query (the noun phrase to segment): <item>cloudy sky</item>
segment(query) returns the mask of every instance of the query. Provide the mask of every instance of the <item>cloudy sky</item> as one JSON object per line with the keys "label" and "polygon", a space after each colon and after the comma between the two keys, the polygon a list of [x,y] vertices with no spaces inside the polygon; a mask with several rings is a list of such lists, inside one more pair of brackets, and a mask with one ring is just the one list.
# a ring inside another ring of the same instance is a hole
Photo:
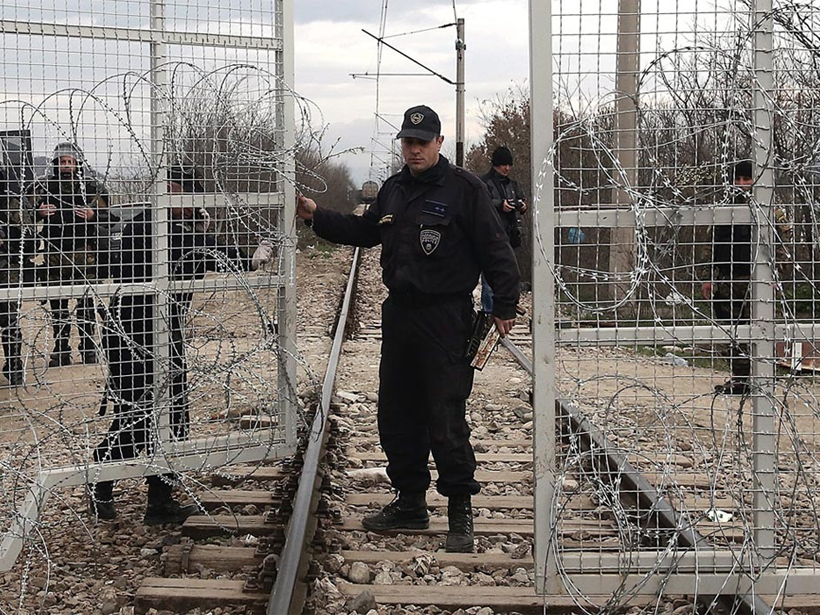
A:
{"label": "cloudy sky", "polygon": [[[370,177],[372,149],[381,160],[390,145],[390,134],[376,134],[376,83],[374,79],[350,77],[352,73],[374,73],[378,69],[376,41],[363,33],[362,29],[378,35],[384,0],[350,0],[331,2],[324,0],[296,0],[295,50],[296,54],[296,88],[299,94],[313,101],[321,112],[324,122],[329,125],[325,143],[332,144],[337,138],[341,139],[337,148],[363,147],[365,153],[343,157],[358,184]],[[452,0],[415,1],[389,0],[384,31],[387,36],[428,29],[455,22],[455,15],[465,19],[466,61],[466,102],[467,144],[476,141],[482,134],[479,115],[482,102],[503,94],[511,88],[526,87],[528,83],[528,0],[457,0],[454,11]],[[435,77],[384,77],[380,81],[379,112],[387,120],[400,125],[402,112],[414,104],[428,104],[440,114],[445,138],[444,154],[454,156],[455,108],[455,87]],[[388,42],[454,82],[456,73],[455,26],[391,38]],[[382,73],[422,73],[422,69],[384,47],[381,66]],[[389,130],[387,123],[379,123],[382,130]]]}

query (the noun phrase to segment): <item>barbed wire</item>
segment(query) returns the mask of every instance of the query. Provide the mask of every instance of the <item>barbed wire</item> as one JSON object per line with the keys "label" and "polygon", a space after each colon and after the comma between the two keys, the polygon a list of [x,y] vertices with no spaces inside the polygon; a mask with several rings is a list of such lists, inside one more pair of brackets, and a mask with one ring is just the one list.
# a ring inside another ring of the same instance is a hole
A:
{"label": "barbed wire", "polygon": [[[38,244],[36,255],[16,246],[18,279],[0,278],[0,294],[20,325],[21,382],[3,389],[0,467],[0,539],[23,538],[25,559],[14,568],[19,588],[18,610],[45,599],[30,592],[30,571],[45,568],[47,579],[52,565],[51,545],[68,517],[76,521],[93,545],[95,517],[86,510],[85,497],[56,488],[47,494],[52,500],[35,519],[27,520],[23,503],[37,491],[40,474],[72,466],[92,484],[100,482],[102,465],[94,463],[101,438],[128,437],[145,429],[146,451],[133,460],[198,504],[202,492],[215,492],[200,479],[241,458],[249,445],[264,451],[254,458],[277,457],[289,420],[284,409],[294,408],[293,427],[302,421],[321,384],[293,340],[284,340],[278,310],[279,285],[295,285],[293,220],[283,220],[280,198],[286,185],[322,193],[327,187],[321,174],[301,164],[298,154],[309,149],[320,153],[315,106],[264,66],[241,62],[203,68],[191,62],[169,62],[153,71],[116,73],[86,88],[62,88],[34,102],[15,97],[0,101],[0,113],[18,120],[17,129],[40,140],[96,145],[82,150],[84,179],[107,191],[108,209],[125,215],[115,233],[134,243],[134,259],[147,257],[148,278],[126,274],[110,278],[99,265],[103,251],[109,261],[125,257],[114,248],[94,245],[93,264],[69,265],[70,275],[59,284],[74,288],[70,298],[86,297],[95,305],[87,323],[76,307],[76,325],[100,328],[92,339],[95,362],[59,370],[48,364],[56,342],[54,305],[30,299],[26,289],[37,283],[21,274],[29,268],[37,274],[49,268],[49,258],[69,259],[73,247],[45,237],[34,217],[37,197],[24,181],[7,194],[4,234],[13,224],[9,214],[18,213],[19,225]],[[210,214],[168,223],[167,242],[178,260],[167,263],[173,286],[150,278],[151,262],[164,260],[153,242],[163,235],[153,203],[154,187],[167,181],[175,171],[187,174],[206,191],[207,201],[186,193],[183,204],[198,210],[209,204]],[[156,377],[125,391],[112,384],[112,338],[129,357],[124,366]],[[152,144],[150,100],[162,110],[164,136],[158,156]],[[169,464],[189,442],[189,431],[200,462],[168,470]],[[140,387],[167,392],[142,410],[132,402]],[[266,268],[250,274],[252,252],[262,243],[270,247]],[[212,240],[173,248],[174,233],[210,236]],[[169,439],[159,419],[162,413],[171,413],[171,429],[183,432]],[[122,286],[112,296],[96,289],[110,280]],[[140,296],[152,297],[148,312],[133,307]],[[295,125],[285,125],[285,106],[295,108]],[[269,203],[247,200],[253,192],[275,199]],[[122,423],[109,429],[113,413],[101,414],[106,405]],[[182,408],[188,416],[175,426],[173,414]],[[285,132],[296,130],[293,145],[285,147]],[[226,453],[219,437],[236,438]],[[170,339],[165,351],[159,346],[163,330]],[[293,374],[282,367],[290,361],[297,367]],[[201,284],[206,263],[213,272]],[[195,274],[185,269],[193,261]],[[61,297],[57,289],[48,299]]]}
{"label": "barbed wire", "polygon": [[[775,572],[785,579],[776,594],[783,595],[792,572],[820,568],[818,497],[820,413],[814,378],[801,375],[813,357],[799,357],[787,366],[781,353],[756,357],[733,323],[712,314],[713,301],[697,297],[702,282],[713,282],[707,248],[714,240],[692,225],[692,213],[739,206],[748,208],[751,228],[751,277],[726,281],[752,288],[757,263],[769,271],[775,324],[794,325],[791,335],[766,341],[788,348],[814,340],[799,327],[815,323],[818,212],[816,167],[820,148],[820,120],[811,101],[820,90],[813,25],[819,14],[812,3],[780,1],[771,14],[745,20],[742,11],[696,8],[691,31],[672,30],[676,42],[667,44],[658,33],[655,53],[642,47],[637,99],[638,177],[622,166],[615,143],[615,101],[629,94],[601,92],[610,77],[601,66],[584,72],[581,60],[562,47],[555,66],[578,64],[578,72],[556,70],[556,125],[553,144],[536,177],[533,213],[534,242],[556,283],[556,318],[565,326],[655,327],[671,352],[664,358],[656,351],[661,342],[627,335],[611,349],[563,342],[557,350],[559,392],[605,434],[612,447],[650,477],[658,496],[675,505],[678,528],[658,528],[655,511],[635,505],[636,491],[622,483],[624,469],[601,469],[598,452],[573,435],[559,454],[549,549],[565,587],[582,612],[615,612],[641,592],[659,596],[641,610],[657,613],[673,577],[682,572],[687,554],[698,558],[692,575],[725,575],[724,594],[739,592],[738,578],[753,592],[762,578]],[[543,213],[553,174],[555,212],[571,208],[606,213],[610,195],[618,191],[635,221],[630,269],[616,272],[605,266],[607,234],[581,225],[568,241],[566,229],[556,232],[556,251],[549,254],[542,239],[554,229]],[[718,342],[731,345],[759,366],[749,395],[727,396],[710,390],[717,359],[727,353]],[[566,567],[571,554],[603,555],[616,552],[607,571],[623,581],[603,604],[577,583],[576,569]],[[765,152],[765,165],[776,172],[771,201],[763,202],[732,184],[732,170],[737,161],[755,159],[755,152]],[[775,68],[773,91],[758,81],[753,62],[755,33],[770,17],[776,23],[772,50]],[[772,407],[771,449],[757,449],[758,419],[765,406]],[[583,526],[567,539],[567,530],[584,518],[613,533],[613,544],[584,534]],[[755,125],[751,92],[760,90],[772,131]],[[700,25],[701,10],[732,24],[723,31],[707,30]],[[676,463],[682,456],[707,482],[694,488]],[[727,340],[679,333],[683,329],[709,325]],[[709,608],[717,603],[713,591],[694,586],[691,593]],[[691,547],[681,541],[682,532],[699,531],[706,543]],[[760,503],[771,515],[771,527],[757,526]],[[573,504],[589,497],[600,509],[586,513]],[[758,544],[760,531],[774,533],[774,545]],[[704,556],[721,553],[728,559],[721,568]],[[584,245],[585,230],[602,243]],[[796,290],[802,290],[810,307],[801,307]],[[738,299],[750,304],[751,289]]]}

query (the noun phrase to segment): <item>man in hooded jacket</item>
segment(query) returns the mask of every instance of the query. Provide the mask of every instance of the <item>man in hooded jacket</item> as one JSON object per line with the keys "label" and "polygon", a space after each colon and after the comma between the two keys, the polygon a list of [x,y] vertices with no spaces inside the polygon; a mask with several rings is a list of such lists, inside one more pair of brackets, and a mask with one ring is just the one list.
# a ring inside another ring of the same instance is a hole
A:
{"label": "man in hooded jacket", "polygon": [[[114,417],[107,434],[94,451],[95,462],[117,461],[134,458],[145,449],[151,454],[155,410],[154,387],[156,362],[154,333],[155,299],[154,295],[124,293],[112,299],[102,335],[109,368],[108,390],[103,413],[110,397],[114,407]],[[209,271],[216,271],[229,265],[248,271],[257,269],[269,261],[273,253],[269,242],[263,240],[250,258],[237,247],[217,244],[213,233],[207,233],[210,219],[204,209],[183,205],[170,208],[169,271],[171,281],[199,280]],[[188,369],[185,354],[185,327],[194,293],[184,291],[172,293],[169,303],[170,367],[168,375],[170,382],[170,423],[174,440],[187,440],[189,431]],[[106,261],[104,276],[122,284],[139,284],[153,280],[154,240],[158,231],[146,211],[123,228],[121,246]],[[148,500],[144,521],[148,525],[180,523],[198,510],[196,505],[181,506],[172,496],[174,475],[168,474],[148,476]],[[112,481],[97,482],[91,495],[90,510],[102,519],[116,519]],[[168,171],[168,193],[203,192],[202,185],[192,172],[175,167]]]}
{"label": "man in hooded jacket", "polygon": [[[38,278],[42,283],[56,285],[92,282],[96,277],[96,269],[100,251],[106,249],[103,244],[109,219],[108,196],[104,186],[90,177],[82,151],[73,143],[62,143],[56,146],[52,156],[52,166],[47,176],[35,182],[33,196],[37,219],[43,223],[42,236],[45,242],[45,264],[40,268]],[[48,367],[59,367],[71,364],[69,299],[60,297],[49,300],[54,339],[54,344]],[[92,296],[85,294],[77,299],[76,316],[80,337],[79,349],[83,363],[96,363],[96,318],[95,303]]]}

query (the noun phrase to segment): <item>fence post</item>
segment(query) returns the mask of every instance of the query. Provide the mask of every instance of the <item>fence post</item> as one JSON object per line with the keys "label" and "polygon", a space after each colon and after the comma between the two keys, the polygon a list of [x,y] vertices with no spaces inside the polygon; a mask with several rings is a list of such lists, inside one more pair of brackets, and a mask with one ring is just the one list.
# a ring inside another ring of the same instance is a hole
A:
{"label": "fence post", "polygon": [[553,174],[551,155],[553,135],[552,59],[552,28],[550,3],[543,0],[529,0],[530,28],[531,104],[531,150],[533,210],[533,303],[532,326],[533,330],[534,458],[535,501],[534,506],[534,556],[536,575],[536,592],[553,594],[560,592],[555,556],[556,551],[550,541],[552,529],[555,525],[553,499],[556,476],[555,356],[554,237],[554,207]]}
{"label": "fence post", "polygon": [[773,37],[772,0],[756,0],[754,5],[753,24],[754,29],[753,50],[755,84],[754,88],[753,117],[756,137],[753,142],[756,180],[753,189],[752,206],[758,206],[763,219],[752,227],[757,230],[752,244],[759,246],[751,280],[752,291],[751,319],[762,331],[751,340],[753,399],[752,409],[753,451],[753,478],[754,538],[760,567],[767,566],[775,554],[775,520],[773,498],[775,494],[774,410],[772,401],[776,366],[774,361],[775,309],[772,283],[774,276],[765,247],[774,245],[771,225],[766,222],[774,219],[774,171],[770,163],[773,146],[771,97],[774,88],[773,69]]}

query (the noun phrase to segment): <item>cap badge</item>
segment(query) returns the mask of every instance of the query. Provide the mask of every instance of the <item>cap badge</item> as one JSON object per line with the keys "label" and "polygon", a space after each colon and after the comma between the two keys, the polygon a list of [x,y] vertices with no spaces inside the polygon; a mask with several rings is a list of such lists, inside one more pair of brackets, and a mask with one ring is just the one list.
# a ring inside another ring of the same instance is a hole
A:
{"label": "cap badge", "polygon": [[423,121],[424,117],[425,116],[421,113],[413,113],[410,117],[411,122],[415,125],[419,124]]}

